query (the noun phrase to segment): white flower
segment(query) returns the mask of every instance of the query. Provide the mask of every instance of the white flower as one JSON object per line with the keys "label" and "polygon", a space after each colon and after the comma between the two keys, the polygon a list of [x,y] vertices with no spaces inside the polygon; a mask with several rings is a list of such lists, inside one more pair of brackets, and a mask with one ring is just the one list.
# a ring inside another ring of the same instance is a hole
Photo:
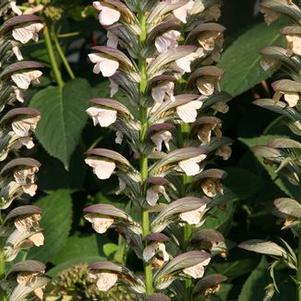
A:
{"label": "white flower", "polygon": [[96,8],[99,12],[100,10],[99,16],[99,20],[100,24],[104,26],[108,26],[113,24],[119,21],[121,15],[119,11],[108,6],[98,1],[94,1],[93,4],[94,8]]}
{"label": "white flower", "polygon": [[30,135],[30,131],[34,131],[36,129],[38,121],[40,120],[40,116],[35,116],[37,117],[34,117],[18,120],[12,122],[12,128],[14,132],[14,133],[20,137],[26,137]]}
{"label": "white flower", "polygon": [[178,42],[177,41],[181,35],[182,34],[178,31],[174,30],[171,30],[166,32],[162,35],[157,37],[155,41],[155,45],[158,52],[160,53],[164,53],[168,51],[169,49],[173,49],[177,47],[178,46]]}
{"label": "white flower", "polygon": [[14,46],[12,49],[12,50],[16,57],[18,61],[22,61],[24,59],[22,54],[18,46]]}
{"label": "white flower", "polygon": [[93,121],[94,126],[96,126],[98,124],[102,127],[107,127],[116,122],[117,118],[117,111],[113,110],[105,109],[97,107],[91,107],[85,111],[91,116]]}
{"label": "white flower", "polygon": [[288,47],[293,53],[297,55],[301,55],[301,36],[297,35],[286,35],[286,39],[288,43]]}
{"label": "white flower", "polygon": [[211,258],[209,258],[194,266],[187,268],[183,270],[184,274],[188,275],[195,279],[199,279],[203,277],[204,273],[204,266],[207,266],[210,262]]}
{"label": "white flower", "polygon": [[116,36],[113,32],[109,31],[107,31],[107,46],[113,48],[117,48],[118,44],[119,41],[118,36]]}
{"label": "white flower", "polygon": [[29,71],[18,73],[14,73],[11,77],[13,81],[14,81],[18,88],[25,90],[28,89],[31,83],[31,82],[39,84],[38,83],[40,82],[39,79],[42,75],[43,74],[41,71],[37,70],[33,71]]}
{"label": "white flower", "polygon": [[216,44],[219,44],[218,41],[223,41],[223,38],[222,33],[218,32],[210,31],[208,32],[204,32],[203,35],[202,33],[198,39],[199,44],[202,46],[205,51],[210,52],[208,51],[213,51],[215,48]]}
{"label": "white flower", "polygon": [[119,89],[119,85],[114,82],[111,78],[109,78],[110,84],[110,97],[112,97],[117,93]]}
{"label": "white flower", "polygon": [[210,96],[214,94],[215,90],[217,84],[215,79],[211,79],[211,80],[207,78],[203,78],[205,79],[201,79],[197,80],[197,87],[200,93],[205,96]]}
{"label": "white flower", "polygon": [[201,108],[203,104],[201,101],[197,100],[193,101],[191,101],[183,105],[177,107],[176,110],[179,117],[183,122],[188,123],[192,123],[196,121],[197,115],[197,110]]}
{"label": "white flower", "polygon": [[33,23],[31,24],[23,26],[25,27],[20,27],[14,28],[12,32],[13,38],[17,41],[22,42],[20,43],[25,44],[32,40],[36,42],[37,42],[39,37],[38,34],[41,29],[43,29],[44,25],[41,23]]}
{"label": "white flower", "polygon": [[161,194],[165,195],[166,193],[164,186],[160,185],[154,185],[148,189],[146,195],[146,199],[147,203],[151,206],[155,206],[157,202],[159,199],[159,194]]}
{"label": "white flower", "polygon": [[191,64],[195,59],[199,57],[200,56],[196,53],[192,53],[179,59],[175,61],[176,65],[182,70],[183,73],[189,72],[187,73],[191,72]]}
{"label": "white flower", "polygon": [[110,77],[114,75],[119,67],[119,62],[113,59],[110,59],[105,56],[105,55],[97,53],[93,53],[88,55],[91,62],[95,64],[93,71],[96,74],[103,73],[101,74],[105,77]]}
{"label": "white flower", "polygon": [[162,257],[164,262],[168,261],[170,257],[166,250],[165,245],[164,243],[160,242],[154,242],[149,245],[143,250],[143,258],[145,262],[149,262],[154,256],[158,254],[158,255]]}
{"label": "white flower", "polygon": [[159,132],[151,136],[151,139],[156,146],[156,151],[161,151],[162,149],[162,144],[164,143],[165,146],[168,151],[170,150],[169,143],[170,140],[172,140],[172,133],[168,131],[163,131],[165,132]]}
{"label": "white flower", "polygon": [[185,160],[179,162],[179,167],[180,167],[182,171],[184,171],[187,176],[192,176],[196,175],[201,172],[201,169],[198,163],[202,162],[207,156],[204,154],[201,155],[193,158],[192,158]]}
{"label": "white flower", "polygon": [[199,208],[195,210],[190,211],[182,213],[179,215],[180,219],[188,224],[193,225],[197,225],[200,223],[203,216],[206,208],[206,203]]}
{"label": "white flower", "polygon": [[92,214],[88,214],[83,217],[92,224],[92,227],[97,233],[102,234],[106,232],[113,223],[114,225],[114,219],[105,217],[98,217],[95,215]]}
{"label": "white flower", "polygon": [[208,178],[210,179],[205,179],[201,184],[202,191],[203,191],[205,195],[211,198],[215,197],[218,194],[223,194],[223,187],[219,180],[217,179],[212,179]]}
{"label": "white flower", "polygon": [[299,93],[295,92],[285,92],[284,96],[284,100],[288,103],[289,107],[295,107],[298,103],[300,99],[300,97]]}
{"label": "white flower", "polygon": [[100,291],[105,292],[109,291],[116,283],[118,280],[118,275],[114,273],[106,272],[102,272],[100,273],[94,274],[90,273],[89,276],[89,278],[98,280],[97,281],[97,284],[96,282],[97,287]]}
{"label": "white flower", "polygon": [[178,8],[173,11],[174,16],[182,22],[185,23],[187,22],[187,17],[189,13],[189,11],[193,8],[194,4],[194,1],[192,0],[190,0],[188,3]]}
{"label": "white flower", "polygon": [[116,131],[116,135],[115,142],[116,144],[120,144],[121,145],[123,141],[123,137],[124,137],[123,133],[119,131]]}
{"label": "white flower", "polygon": [[13,12],[17,15],[22,15],[22,12],[18,6],[16,5],[16,1],[10,1],[10,5]]}
{"label": "white flower", "polygon": [[23,146],[24,146],[28,149],[32,149],[34,146],[33,140],[32,137],[22,137],[18,139],[13,142],[12,149],[16,149],[17,150],[21,148]]}
{"label": "white flower", "polygon": [[34,230],[39,228],[39,222],[41,219],[41,214],[33,214],[33,215],[22,217],[20,217],[14,220],[14,224],[18,231],[22,233],[31,231],[31,229],[35,229]]}
{"label": "white flower", "polygon": [[173,101],[175,101],[174,92],[174,82],[166,82],[168,83],[164,83],[152,88],[152,97],[156,103],[163,103],[164,100]]}
{"label": "white flower", "polygon": [[87,158],[89,159],[85,159],[86,164],[93,168],[93,171],[99,179],[103,180],[105,179],[109,179],[114,171],[116,167],[116,166],[115,162],[108,161],[102,160],[91,159]]}
{"label": "white flower", "polygon": [[21,169],[14,172],[14,178],[17,184],[19,184],[24,192],[25,193],[31,195],[29,196],[34,196],[36,192],[37,188],[37,185],[33,183],[35,183],[35,174],[38,172],[39,168],[37,167],[30,167],[22,169]]}
{"label": "white flower", "polygon": [[264,14],[264,18],[265,22],[269,25],[275,21],[281,16],[280,13],[276,12],[273,10],[262,6],[260,9],[260,12]]}

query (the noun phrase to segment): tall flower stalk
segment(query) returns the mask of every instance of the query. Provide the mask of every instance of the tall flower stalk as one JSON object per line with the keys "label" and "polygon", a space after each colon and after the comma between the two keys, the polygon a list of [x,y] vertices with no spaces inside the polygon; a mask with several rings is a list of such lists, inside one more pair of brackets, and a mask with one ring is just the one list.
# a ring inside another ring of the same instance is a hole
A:
{"label": "tall flower stalk", "polygon": [[[271,139],[268,144],[255,147],[254,150],[257,155],[263,158],[265,163],[273,168],[272,173],[277,174],[276,180],[282,182],[281,186],[285,187],[286,197],[279,198],[274,201],[274,214],[284,221],[283,230],[290,229],[298,241],[295,248],[282,239],[280,239],[280,245],[271,241],[259,240],[252,240],[244,242],[240,245],[241,248],[263,254],[272,256],[273,260],[271,267],[271,275],[273,279],[272,291],[267,292],[271,296],[278,290],[277,283],[277,273],[275,276],[275,269],[280,263],[291,269],[291,276],[296,286],[296,300],[301,301],[301,235],[300,220],[301,216],[300,179],[301,175],[300,168],[300,150],[301,146],[300,141],[301,130],[300,125],[301,118],[300,113],[300,96],[301,91],[300,87],[301,79],[300,75],[301,67],[300,63],[301,53],[301,15],[300,2],[285,0],[263,0],[261,3],[261,10],[264,14],[266,22],[269,24],[275,21],[282,16],[287,16],[290,20],[291,24],[283,28],[282,32],[286,41],[286,48],[271,46],[265,48],[261,50],[263,56],[262,67],[266,70],[281,66],[286,73],[285,78],[278,80],[271,85],[274,91],[272,99],[262,99],[255,101],[255,105],[265,108],[282,115],[275,123],[284,125],[288,130],[288,136]],[[299,192],[294,194],[295,188]]]}
{"label": "tall flower stalk", "polygon": [[0,267],[1,289],[0,300],[23,300],[30,294],[34,293],[39,299],[43,298],[43,287],[48,283],[48,278],[44,276],[45,268],[44,264],[33,260],[24,260],[28,249],[34,246],[38,247],[43,245],[44,239],[39,223],[42,212],[40,208],[30,205],[24,205],[16,207],[15,201],[24,196],[31,197],[35,195],[37,188],[35,181],[41,163],[31,158],[21,157],[22,149],[32,149],[34,145],[32,135],[40,118],[40,114],[37,110],[25,107],[25,94],[30,85],[38,82],[42,74],[40,70],[41,64],[31,61],[24,61],[21,51],[21,46],[32,40],[37,41],[39,32],[43,27],[41,20],[33,15],[23,15],[15,1],[1,1],[0,14],[5,21],[0,28],[0,140],[0,159],[1,163],[0,180],[0,208],[1,212],[0,227],[1,244],[0,249]]}
{"label": "tall flower stalk", "polygon": [[197,300],[217,291],[221,282],[226,281],[223,275],[208,275],[204,277],[205,269],[213,256],[222,252],[225,246],[223,236],[214,230],[201,228],[205,221],[205,216],[212,208],[220,203],[223,192],[221,180],[226,174],[222,171],[214,168],[206,169],[207,164],[212,164],[216,155],[227,159],[231,152],[229,139],[222,137],[221,121],[213,115],[219,112],[225,113],[228,109],[226,103],[230,97],[220,92],[219,83],[223,72],[214,65],[222,51],[224,27],[214,22],[219,16],[220,1],[190,1],[186,0],[172,1],[129,1],[107,0],[93,2],[94,7],[99,11],[99,21],[107,32],[107,45],[94,47],[89,57],[94,66],[94,72],[110,79],[112,98],[96,98],[91,100],[91,106],[87,111],[95,124],[115,130],[117,144],[127,144],[131,150],[131,160],[112,150],[97,148],[88,151],[86,162],[100,180],[106,180],[116,173],[120,185],[115,194],[127,195],[131,208],[126,212],[110,204],[97,204],[85,208],[85,217],[92,225],[96,232],[103,233],[112,226],[121,234],[143,263],[144,276],[137,275],[126,267],[110,262],[99,262],[90,265],[90,277],[97,279],[98,290],[107,291],[117,283],[122,283],[132,290],[143,300],[167,300],[171,297],[175,300]]}

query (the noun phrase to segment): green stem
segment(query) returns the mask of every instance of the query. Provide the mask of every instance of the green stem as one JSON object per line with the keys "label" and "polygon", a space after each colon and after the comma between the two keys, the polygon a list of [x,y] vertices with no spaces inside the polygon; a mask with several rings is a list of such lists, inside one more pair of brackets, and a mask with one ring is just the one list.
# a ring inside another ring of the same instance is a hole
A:
{"label": "green stem", "polygon": [[51,31],[51,36],[54,42],[58,53],[65,67],[65,68],[69,75],[72,80],[75,79],[75,76],[71,67],[60,44],[60,43],[54,30]]}
{"label": "green stem", "polygon": [[297,301],[301,301],[301,228],[299,231],[298,254],[297,255],[298,262],[298,266],[296,278],[297,278]]}
{"label": "green stem", "polygon": [[44,34],[45,42],[49,57],[53,73],[54,73],[55,79],[57,83],[57,84],[61,89],[64,85],[64,81],[63,81],[61,73],[55,56],[55,52],[52,43],[48,26],[45,26],[44,29]]}

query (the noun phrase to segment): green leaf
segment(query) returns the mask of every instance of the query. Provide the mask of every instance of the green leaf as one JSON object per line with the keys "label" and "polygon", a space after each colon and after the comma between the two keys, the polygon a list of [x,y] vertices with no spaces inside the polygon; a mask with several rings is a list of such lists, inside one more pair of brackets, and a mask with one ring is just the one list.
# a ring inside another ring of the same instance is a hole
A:
{"label": "green leaf", "polygon": [[55,264],[60,264],[71,260],[75,260],[76,258],[89,257],[95,257],[99,256],[99,250],[96,236],[97,235],[93,234],[88,236],[79,236],[75,235],[67,238],[67,239],[62,247],[56,255],[51,261]]}
{"label": "green leaf", "polygon": [[117,247],[119,246],[113,243],[108,243],[103,246],[103,251],[106,257],[108,257],[112,255],[117,252],[119,247]]}
{"label": "green leaf", "polygon": [[31,249],[28,255],[28,258],[34,258],[35,260],[39,260],[45,263],[51,261],[54,256],[58,253],[64,244],[67,238],[71,228],[72,220],[72,202],[71,195],[69,190],[57,190],[35,203],[38,206],[43,209],[41,224],[45,238],[45,245],[41,247],[37,248],[37,247]]}
{"label": "green leaf", "polygon": [[268,78],[271,74],[271,72],[267,72],[262,69],[260,65],[261,57],[258,50],[270,45],[278,45],[282,37],[280,30],[283,25],[283,21],[278,21],[269,26],[264,23],[255,26],[243,34],[231,45],[227,49],[224,53],[218,65],[221,68],[226,72],[222,84],[222,89],[230,94],[230,95],[235,96],[239,95],[253,87],[255,85]]}
{"label": "green leaf", "polygon": [[270,279],[269,278],[268,266],[267,262],[264,257],[263,257],[256,269],[251,273],[249,277],[244,284],[241,291],[239,296],[238,301],[248,301],[263,300],[265,295],[265,288],[267,284],[268,284]]}
{"label": "green leaf", "polygon": [[42,114],[42,118],[38,125],[36,132],[36,136],[48,153],[62,161],[66,169],[68,169],[70,158],[81,137],[81,133],[87,119],[86,108],[91,95],[91,88],[87,81],[82,79],[76,79],[67,83],[66,83],[63,89],[56,87],[48,87],[35,94],[31,102],[31,106],[40,110]]}

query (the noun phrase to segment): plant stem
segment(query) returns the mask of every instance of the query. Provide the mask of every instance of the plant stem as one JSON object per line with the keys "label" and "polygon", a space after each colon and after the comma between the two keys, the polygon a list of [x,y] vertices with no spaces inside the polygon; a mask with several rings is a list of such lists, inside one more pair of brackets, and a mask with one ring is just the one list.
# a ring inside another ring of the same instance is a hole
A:
{"label": "plant stem", "polygon": [[[145,107],[143,102],[148,83],[147,78],[147,73],[146,62],[145,58],[141,54],[139,60],[140,82],[139,90],[141,97],[142,102],[140,105],[140,119],[141,123],[140,138],[141,146],[145,143],[148,131],[148,127],[147,108]],[[146,295],[150,295],[154,292],[153,283],[152,267],[151,263],[145,263],[144,266],[145,281],[146,291]],[[147,154],[141,153],[140,156],[140,165],[141,181],[142,189],[145,194],[145,183],[148,177],[148,158]],[[139,40],[141,49],[140,48],[140,53],[142,52],[147,35],[146,22],[146,17],[143,11],[139,7],[139,12],[140,28],[141,32]],[[147,208],[142,208],[142,219],[143,237],[147,236],[151,232],[150,225],[149,212]]]}
{"label": "plant stem", "polygon": [[48,53],[50,60],[53,73],[58,86],[61,88],[64,86],[64,81],[63,81],[61,73],[55,56],[55,52],[53,47],[50,35],[48,26],[45,26],[44,29],[44,33],[45,43]]}
{"label": "plant stem", "polygon": [[297,278],[297,301],[301,301],[301,229],[299,229],[299,235],[298,240],[299,238],[298,245],[298,252],[297,257],[298,261],[298,266],[296,278]]}
{"label": "plant stem", "polygon": [[60,43],[54,30],[51,31],[51,36],[54,42],[58,53],[65,67],[65,68],[69,75],[72,80],[75,79],[75,76],[71,67],[60,44]]}

